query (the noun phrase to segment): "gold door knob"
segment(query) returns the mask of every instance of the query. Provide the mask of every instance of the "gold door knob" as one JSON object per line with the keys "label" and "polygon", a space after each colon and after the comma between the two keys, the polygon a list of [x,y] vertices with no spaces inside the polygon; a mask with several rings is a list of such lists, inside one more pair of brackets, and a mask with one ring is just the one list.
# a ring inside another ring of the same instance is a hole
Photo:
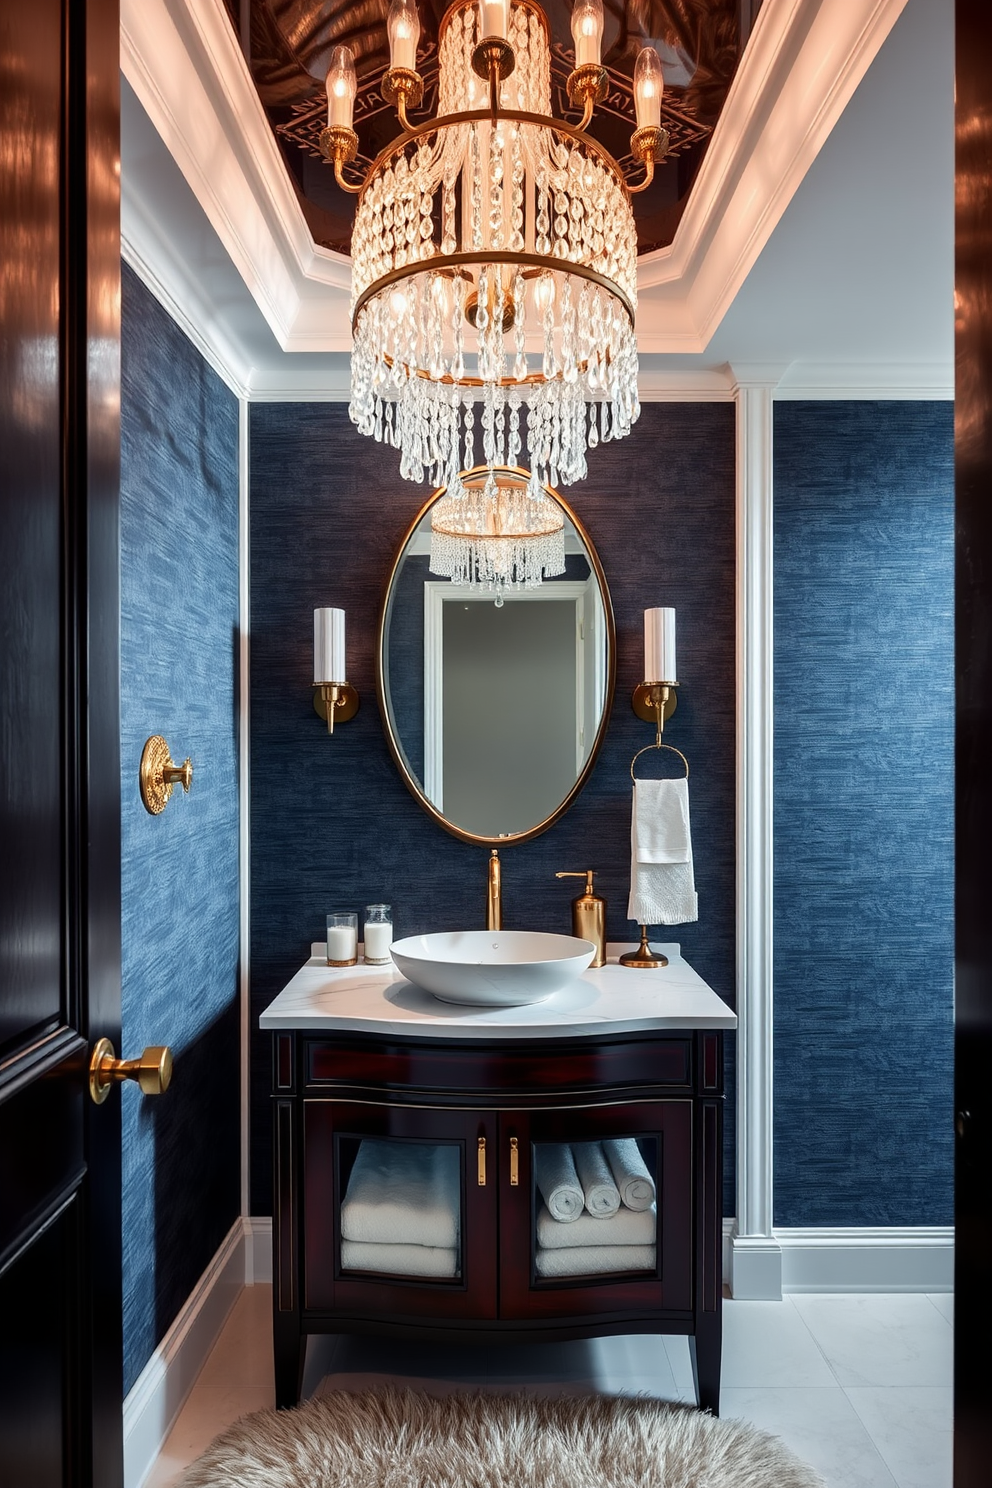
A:
{"label": "gold door knob", "polygon": [[100,1038],[94,1046],[89,1067],[89,1091],[94,1102],[100,1104],[105,1101],[113,1084],[130,1079],[137,1081],[144,1095],[156,1095],[164,1093],[168,1088],[172,1077],[173,1059],[169,1046],[148,1046],[139,1058],[128,1060],[116,1059],[113,1045],[108,1038]]}

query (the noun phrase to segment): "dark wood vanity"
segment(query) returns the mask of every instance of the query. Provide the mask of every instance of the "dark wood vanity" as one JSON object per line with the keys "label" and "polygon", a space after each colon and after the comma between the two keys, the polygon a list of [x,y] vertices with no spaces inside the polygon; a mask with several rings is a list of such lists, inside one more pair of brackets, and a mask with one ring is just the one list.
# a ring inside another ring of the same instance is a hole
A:
{"label": "dark wood vanity", "polygon": [[[665,1018],[665,997],[676,983],[658,976],[656,1017],[563,1021],[530,1009],[532,1027],[445,1015],[415,1017],[419,993],[394,972],[381,978],[382,1011],[358,1012],[370,979],[354,976],[351,1005],[340,975],[311,961],[261,1019],[273,1032],[273,1107],[275,1143],[274,1327],[277,1404],[284,1408],[298,1401],[307,1335],[325,1333],[375,1333],[407,1338],[492,1343],[646,1332],[688,1335],[700,1405],[718,1412],[721,1347],[723,1027],[734,1026],[733,1013],[679,960],[683,986],[679,1010]],[[534,1152],[539,1144],[593,1141],[634,1136],[653,1169],[657,1193],[656,1263],[651,1269],[551,1278],[537,1272]],[[341,1205],[361,1141],[452,1146],[457,1154],[459,1235],[455,1274],[439,1277],[390,1274],[342,1266]],[[654,974],[607,967],[585,975],[600,997],[645,996],[643,978]],[[408,1024],[397,1028],[394,1008],[406,996]],[[703,1010],[691,1025],[690,992]]]}

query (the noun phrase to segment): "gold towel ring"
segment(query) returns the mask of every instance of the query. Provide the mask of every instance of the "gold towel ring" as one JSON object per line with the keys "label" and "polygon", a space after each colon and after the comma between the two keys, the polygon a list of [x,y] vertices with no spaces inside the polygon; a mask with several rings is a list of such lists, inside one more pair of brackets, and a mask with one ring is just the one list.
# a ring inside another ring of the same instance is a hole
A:
{"label": "gold towel ring", "polygon": [[636,761],[641,755],[651,750],[659,749],[667,749],[677,754],[685,766],[685,778],[688,779],[689,773],[689,763],[684,754],[674,746],[663,743],[646,746],[637,752],[631,761],[630,772],[632,780],[637,784],[637,778],[634,772]]}

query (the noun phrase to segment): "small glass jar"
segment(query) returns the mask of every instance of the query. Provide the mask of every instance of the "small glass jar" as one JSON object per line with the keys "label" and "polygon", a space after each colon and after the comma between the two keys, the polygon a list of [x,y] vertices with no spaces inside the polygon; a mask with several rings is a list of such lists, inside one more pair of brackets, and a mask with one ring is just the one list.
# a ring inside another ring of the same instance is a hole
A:
{"label": "small glass jar", "polygon": [[373,904],[366,907],[363,926],[364,960],[366,964],[377,965],[385,965],[391,962],[390,947],[394,938],[393,933],[391,906],[387,904]]}
{"label": "small glass jar", "polygon": [[327,914],[326,920],[326,945],[327,965],[332,966],[349,966],[357,963],[358,924],[358,914],[353,912]]}

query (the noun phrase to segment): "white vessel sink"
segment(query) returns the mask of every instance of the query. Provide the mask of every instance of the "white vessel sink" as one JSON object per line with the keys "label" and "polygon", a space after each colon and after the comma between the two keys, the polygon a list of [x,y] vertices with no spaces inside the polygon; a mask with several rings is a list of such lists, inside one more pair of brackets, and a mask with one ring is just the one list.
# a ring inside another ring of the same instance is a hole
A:
{"label": "white vessel sink", "polygon": [[436,933],[403,938],[392,945],[390,954],[399,970],[409,980],[445,1002],[484,1007],[508,1007],[541,1002],[579,977],[588,967],[596,953],[593,943],[570,936],[540,932],[480,930]]}

